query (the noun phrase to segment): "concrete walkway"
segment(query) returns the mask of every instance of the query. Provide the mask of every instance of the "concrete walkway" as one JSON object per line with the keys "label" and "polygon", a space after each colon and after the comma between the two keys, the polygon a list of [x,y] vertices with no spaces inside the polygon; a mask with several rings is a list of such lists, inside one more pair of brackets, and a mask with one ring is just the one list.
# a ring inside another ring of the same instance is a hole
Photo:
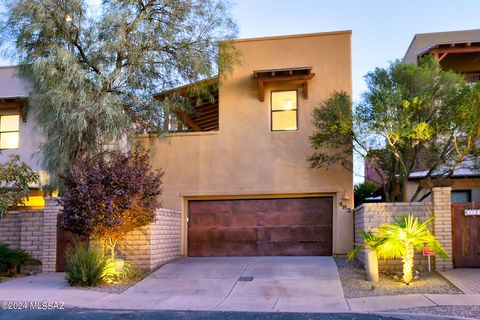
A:
{"label": "concrete walkway", "polygon": [[[141,304],[143,309],[180,310],[264,311],[326,312],[330,311],[337,312],[348,311],[335,262],[331,257],[210,257],[208,258],[185,258],[169,264],[163,267],[119,296],[109,298],[97,306],[104,307],[137,308]],[[248,281],[239,281],[241,277],[252,277],[243,279]]]}
{"label": "concrete walkway", "polygon": [[480,294],[480,268],[458,268],[440,272],[444,277],[452,283],[464,293],[467,294]]}

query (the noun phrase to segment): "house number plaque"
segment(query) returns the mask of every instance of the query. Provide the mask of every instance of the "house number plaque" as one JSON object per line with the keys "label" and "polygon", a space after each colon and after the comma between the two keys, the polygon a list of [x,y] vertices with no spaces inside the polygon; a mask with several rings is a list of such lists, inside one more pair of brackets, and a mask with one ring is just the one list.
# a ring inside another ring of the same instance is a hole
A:
{"label": "house number plaque", "polygon": [[464,215],[467,216],[480,216],[480,209],[465,209]]}

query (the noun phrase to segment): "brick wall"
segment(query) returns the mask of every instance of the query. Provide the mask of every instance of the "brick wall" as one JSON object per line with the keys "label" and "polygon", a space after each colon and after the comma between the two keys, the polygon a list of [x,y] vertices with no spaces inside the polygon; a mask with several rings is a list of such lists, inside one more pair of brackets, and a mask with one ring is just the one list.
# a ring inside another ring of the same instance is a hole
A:
{"label": "brick wall", "polygon": [[[376,231],[377,227],[384,223],[392,222],[394,216],[401,214],[408,214],[412,213],[422,221],[432,216],[433,212],[432,203],[417,202],[415,203],[371,203],[363,204],[355,209],[355,243],[362,243],[363,241],[359,235],[362,230],[367,230]],[[388,259],[390,260],[379,259],[379,271],[402,271],[402,264],[400,259]],[[418,254],[415,257],[415,268],[423,271],[428,270],[428,259]],[[362,252],[358,258],[363,264],[364,260],[364,256]],[[433,225],[430,225],[431,231],[433,231]],[[433,266],[433,259],[432,261],[432,268]]]}
{"label": "brick wall", "polygon": [[41,210],[22,210],[10,211],[6,217],[0,219],[0,242],[8,244],[12,248],[18,248],[26,250],[35,259],[41,261],[41,265],[28,266],[22,267],[21,272],[54,272],[56,263],[57,225],[57,216],[60,212],[61,208],[58,204],[57,198],[49,197],[45,197],[45,208]]}
{"label": "brick wall", "polygon": [[119,249],[127,261],[145,269],[152,270],[180,256],[181,239],[180,236],[181,229],[180,218],[180,212],[166,209],[156,209],[157,220],[152,224],[135,230],[127,235],[125,240],[119,244]]}
{"label": "brick wall", "polygon": [[[43,210],[18,210],[9,212],[8,215],[0,220],[0,242],[8,244],[12,248],[25,250],[30,253],[32,257],[41,261],[42,261],[43,233]],[[42,266],[34,265],[23,266],[21,270],[23,272],[38,272],[42,271]]]}
{"label": "brick wall", "polygon": [[[442,187],[432,187],[432,202],[400,203],[375,203],[363,204],[355,209],[355,242],[359,243],[363,242],[358,233],[364,230],[370,230],[374,231],[379,225],[391,221],[394,214],[405,214],[412,213],[422,221],[433,215],[435,218],[433,222],[429,227],[432,232],[449,255],[448,258],[433,257],[432,262],[432,268],[440,270],[453,268],[452,229],[451,204],[451,187]],[[379,260],[379,269],[385,271],[401,270],[401,260]],[[417,254],[415,260],[415,268],[422,270],[426,270],[428,266],[427,258]],[[359,260],[363,263],[364,256],[360,253]]]}
{"label": "brick wall", "polygon": [[432,190],[433,212],[435,216],[435,219],[433,223],[434,227],[434,234],[447,253],[449,257],[445,258],[436,257],[436,263],[437,269],[442,270],[453,268],[453,262],[452,258],[453,254],[452,233],[451,199],[451,187],[434,187]]}

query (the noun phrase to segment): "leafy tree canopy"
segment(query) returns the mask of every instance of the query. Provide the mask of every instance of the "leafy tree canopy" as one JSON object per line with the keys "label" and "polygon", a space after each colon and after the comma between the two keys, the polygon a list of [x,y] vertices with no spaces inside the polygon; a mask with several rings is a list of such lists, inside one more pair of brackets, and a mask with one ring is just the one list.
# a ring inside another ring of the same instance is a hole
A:
{"label": "leafy tree canopy", "polygon": [[[0,44],[15,43],[14,47],[7,53],[17,59],[21,65],[21,75],[31,82],[30,104],[35,112],[44,135],[48,138],[43,146],[45,168],[57,176],[69,169],[77,156],[98,154],[107,145],[142,131],[160,131],[163,126],[163,109],[151,94],[180,85],[216,75],[220,69],[224,75],[237,60],[237,53],[231,41],[221,42],[219,51],[218,41],[233,39],[236,35],[236,26],[230,15],[228,0],[105,0],[97,7],[92,7],[86,0],[5,0],[6,12],[0,25]],[[201,87],[193,89],[203,93]]]}
{"label": "leafy tree canopy", "polygon": [[26,163],[20,161],[20,157],[16,155],[10,157],[10,160],[4,163],[0,163],[0,218],[6,215],[8,209],[19,205],[23,205],[26,198],[28,198],[30,192],[29,187],[30,184],[38,183],[39,177],[36,172],[29,167]]}
{"label": "leafy tree canopy", "polygon": [[[397,62],[393,63],[387,68],[378,68],[366,75],[368,88],[352,115],[350,97],[344,92],[337,92],[315,109],[314,115],[316,130],[311,137],[311,142],[316,152],[308,159],[313,167],[322,167],[334,164],[340,164],[351,170],[352,166],[351,160],[353,151],[365,156],[371,165],[379,171],[379,175],[384,178],[384,193],[388,201],[408,201],[406,186],[409,175],[418,168],[427,169],[426,178],[433,176],[449,177],[460,164],[470,163],[473,167],[478,160],[480,139],[480,85],[468,84],[460,74],[443,70],[437,61],[429,56],[419,61],[418,65]],[[416,201],[422,188],[421,185],[409,201]]]}
{"label": "leafy tree canopy", "polygon": [[161,183],[162,172],[152,170],[147,153],[138,148],[134,151],[126,153],[114,152],[109,153],[107,157],[83,158],[78,160],[74,167],[63,176],[65,188],[63,195],[60,201],[63,206],[63,216],[62,225],[67,229],[77,234],[90,236],[104,241],[113,250],[117,241],[122,239],[127,233],[139,227],[147,225],[155,220],[155,211],[158,206],[157,198],[161,193]]}

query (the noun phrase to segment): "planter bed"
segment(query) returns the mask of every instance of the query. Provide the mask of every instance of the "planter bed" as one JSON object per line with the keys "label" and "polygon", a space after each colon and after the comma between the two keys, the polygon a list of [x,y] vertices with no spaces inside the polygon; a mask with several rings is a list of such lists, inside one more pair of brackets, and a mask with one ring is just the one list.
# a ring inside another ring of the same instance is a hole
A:
{"label": "planter bed", "polygon": [[375,283],[366,281],[366,275],[365,271],[360,263],[356,261],[347,262],[345,256],[337,256],[335,259],[342,284],[344,294],[346,298],[354,298],[376,296],[406,294],[462,294],[461,291],[435,271],[429,272],[423,272],[418,275],[418,279],[416,279],[409,285],[405,285],[401,279],[401,276],[396,276],[400,279],[394,280],[394,275],[381,273],[379,282]]}

